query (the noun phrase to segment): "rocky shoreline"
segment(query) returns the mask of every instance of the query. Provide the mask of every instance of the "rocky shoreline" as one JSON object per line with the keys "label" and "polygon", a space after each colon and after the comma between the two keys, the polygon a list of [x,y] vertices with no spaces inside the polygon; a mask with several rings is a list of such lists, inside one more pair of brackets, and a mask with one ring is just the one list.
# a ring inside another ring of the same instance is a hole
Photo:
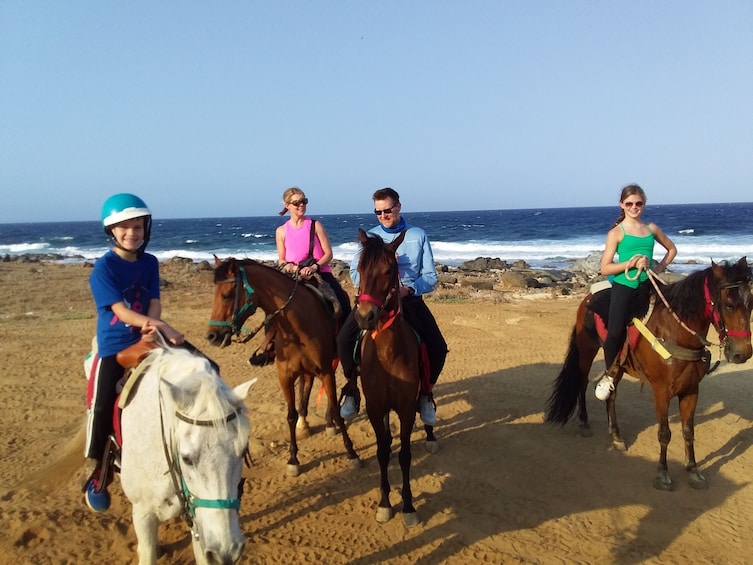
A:
{"label": "rocky shoreline", "polygon": [[[537,269],[520,260],[509,263],[499,258],[479,257],[456,266],[437,264],[439,284],[436,292],[426,297],[431,300],[447,300],[461,298],[497,300],[521,295],[551,297],[585,294],[593,283],[604,279],[598,272],[601,253],[593,253],[587,257],[576,261],[567,269]],[[208,261],[195,262],[190,259],[176,256],[160,264],[165,285],[170,285],[170,279],[178,277],[182,279],[197,275],[204,279],[210,278],[213,267]],[[55,254],[23,254],[14,256],[6,255],[0,258],[1,263],[27,263],[31,264],[50,263],[77,264],[90,268],[92,263],[81,257],[74,257]],[[332,260],[333,272],[347,291],[354,291],[348,275],[349,264],[340,260]],[[668,272],[661,275],[668,283],[678,280],[684,276]]]}

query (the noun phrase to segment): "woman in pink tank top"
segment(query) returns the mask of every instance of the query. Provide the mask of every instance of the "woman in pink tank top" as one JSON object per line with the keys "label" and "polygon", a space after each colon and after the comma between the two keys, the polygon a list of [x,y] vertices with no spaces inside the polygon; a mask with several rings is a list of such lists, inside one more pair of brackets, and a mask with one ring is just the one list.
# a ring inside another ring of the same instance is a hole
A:
{"label": "woman in pink tank top", "polygon": [[[333,257],[331,245],[326,229],[320,221],[315,221],[305,215],[308,202],[304,192],[299,187],[292,187],[285,190],[283,194],[284,209],[280,212],[281,216],[289,212],[291,217],[287,222],[277,228],[275,233],[279,268],[286,273],[298,273],[305,279],[318,273],[324,281],[331,286],[340,304],[343,319],[350,313],[351,307],[349,297],[333,274],[329,263]],[[312,224],[314,229],[312,246]]]}

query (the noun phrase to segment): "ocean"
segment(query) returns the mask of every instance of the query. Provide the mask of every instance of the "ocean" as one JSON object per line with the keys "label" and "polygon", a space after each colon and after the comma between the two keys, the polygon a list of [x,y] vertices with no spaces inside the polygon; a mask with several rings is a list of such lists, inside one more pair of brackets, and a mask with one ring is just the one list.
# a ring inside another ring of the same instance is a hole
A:
{"label": "ocean", "polygon": [[[407,221],[426,230],[431,242],[436,263],[452,266],[480,257],[498,258],[507,261],[524,260],[534,268],[565,269],[574,261],[603,250],[605,237],[619,213],[618,206],[598,207],[439,212],[412,212],[405,210],[402,215]],[[753,202],[711,204],[649,205],[643,215],[644,220],[656,222],[675,243],[679,252],[670,270],[682,273],[708,266],[710,261],[735,260],[747,255],[753,258]],[[212,256],[276,260],[274,231],[287,217],[249,217],[176,219],[154,219],[151,239],[148,250],[162,261],[178,256],[195,260],[212,260]],[[98,221],[0,224],[0,257],[28,254],[60,254],[65,262],[94,261],[110,247]],[[311,214],[327,228],[336,259],[349,262],[354,254],[359,227],[367,229],[376,224],[374,214],[321,215]],[[661,258],[661,248],[657,245],[657,259]]]}

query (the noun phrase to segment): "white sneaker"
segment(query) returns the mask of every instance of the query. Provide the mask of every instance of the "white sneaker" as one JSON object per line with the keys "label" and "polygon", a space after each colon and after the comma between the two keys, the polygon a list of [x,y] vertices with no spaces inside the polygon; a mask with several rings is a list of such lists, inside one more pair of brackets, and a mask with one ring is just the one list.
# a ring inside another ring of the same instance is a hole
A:
{"label": "white sneaker", "polygon": [[610,395],[614,390],[614,379],[610,376],[605,373],[598,383],[595,388],[595,395],[597,399],[604,401],[608,399]]}

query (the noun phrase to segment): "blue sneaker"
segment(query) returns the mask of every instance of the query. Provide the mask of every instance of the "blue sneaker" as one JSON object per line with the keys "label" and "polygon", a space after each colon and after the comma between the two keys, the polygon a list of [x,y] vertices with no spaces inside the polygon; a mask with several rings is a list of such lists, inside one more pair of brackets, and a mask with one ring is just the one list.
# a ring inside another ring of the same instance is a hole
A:
{"label": "blue sneaker", "polygon": [[343,403],[340,408],[340,416],[344,419],[350,419],[355,417],[359,412],[357,402],[355,397],[350,395],[346,395]]}
{"label": "blue sneaker", "polygon": [[421,421],[428,426],[432,426],[436,425],[436,410],[435,405],[431,396],[426,394],[420,394],[418,400],[418,410]]}
{"label": "blue sneaker", "polygon": [[95,480],[92,476],[87,483],[85,489],[85,498],[87,506],[95,512],[103,512],[109,509],[110,505],[110,496],[106,488],[97,493]]}

